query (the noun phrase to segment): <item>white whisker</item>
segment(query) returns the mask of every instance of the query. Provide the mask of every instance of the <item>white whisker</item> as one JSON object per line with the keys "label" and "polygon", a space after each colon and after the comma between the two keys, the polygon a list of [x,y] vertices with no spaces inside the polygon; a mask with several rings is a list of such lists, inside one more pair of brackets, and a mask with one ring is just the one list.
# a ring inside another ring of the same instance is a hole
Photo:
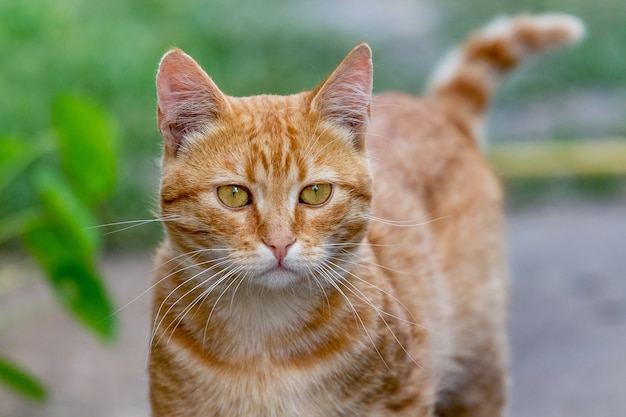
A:
{"label": "white whisker", "polygon": [[[329,264],[342,271],[347,275],[349,275],[363,283],[379,291],[402,307],[406,312],[414,321],[403,319],[390,314],[391,313],[384,312],[386,314],[410,324],[431,332],[435,332],[435,330],[427,327],[423,325],[419,324],[407,306],[400,300],[392,294],[385,290],[380,288],[350,271],[333,262],[329,260],[327,261]],[[359,265],[358,263],[354,263],[355,265]],[[378,307],[372,306],[376,309]],[[343,276],[339,274],[338,276]],[[345,261],[349,263],[351,262]]]}
{"label": "white whisker", "polygon": [[[372,261],[361,257],[354,253],[343,250],[342,252],[349,256],[358,258],[359,261],[364,262],[382,269],[392,272],[408,275],[418,275],[418,272],[408,271],[404,271],[395,269]],[[351,261],[347,259],[341,259],[345,262],[354,265],[360,265],[360,262]]]}
{"label": "white whisker", "polygon": [[[116,315],[136,301],[140,298],[145,295],[159,284],[168,278],[187,269],[199,266],[213,261],[206,261],[198,264],[194,264],[178,270],[172,271],[154,283],[145,290],[111,314],[109,317]],[[189,253],[185,253],[174,258],[169,261],[162,264],[163,266],[174,259],[191,254]],[[175,268],[181,265],[185,261],[182,261],[173,268]],[[220,259],[226,259],[225,257],[223,258],[217,258]]]}
{"label": "white whisker", "polygon": [[115,226],[119,226],[128,225],[122,228],[111,231],[104,233],[104,235],[108,235],[114,233],[120,232],[140,226],[150,223],[159,222],[175,221],[178,220],[178,216],[172,217],[166,217],[160,218],[146,219],[122,221],[111,223],[89,226],[82,229],[83,230],[89,230],[102,228],[106,228]]}
{"label": "white whisker", "polygon": [[[424,368],[417,362],[399,339],[383,315],[383,313],[390,316],[395,317],[395,316],[385,312],[377,306],[357,287],[342,275],[332,269],[329,270],[338,278],[338,282],[344,285],[344,287],[362,301],[372,308],[377,314],[396,342],[414,364],[423,370]],[[367,281],[357,277],[362,282],[368,283]],[[330,264],[336,266],[331,261]],[[355,277],[357,275],[349,274]],[[392,372],[391,369],[387,368]]]}
{"label": "white whisker", "polygon": [[239,273],[245,268],[242,266],[237,266],[232,270],[227,273],[220,281],[221,282],[226,279],[236,274],[235,278],[220,292],[220,294],[214,303],[206,320],[203,335],[203,344],[202,342],[203,350],[206,343],[206,338],[208,326],[218,303],[227,292],[234,283],[237,282],[237,278],[239,277]]}
{"label": "white whisker", "polygon": [[319,289],[325,300],[328,308],[329,314],[330,314],[331,309],[330,302],[327,295],[326,290],[322,284],[313,270],[312,271],[310,267],[307,267],[308,274],[307,276],[314,281],[316,285]]}
{"label": "white whisker", "polygon": [[[168,299],[179,289],[199,276],[223,265],[228,264],[228,260],[224,260],[219,262],[218,262],[210,267],[202,270],[184,281],[174,288],[162,301],[154,318],[155,322],[152,332],[152,336],[150,345],[152,345],[153,340],[156,335],[157,330],[161,325],[171,310],[176,304],[201,286],[205,284],[206,280],[202,281],[176,300],[161,317],[161,312]],[[213,274],[209,279],[210,279],[217,274]],[[209,264],[210,261],[204,262]],[[156,322],[160,317],[160,321]],[[221,259],[227,259],[226,257]],[[198,266],[197,264],[192,266]]]}
{"label": "white whisker", "polygon": [[[191,256],[204,253],[224,251],[232,251],[228,248],[202,248],[194,251],[186,252],[171,258],[165,262],[162,263],[154,267],[153,270],[163,266],[178,259],[188,256]],[[185,259],[175,266],[178,266],[186,261]]]}
{"label": "white whisker", "polygon": [[449,215],[443,216],[425,221],[409,220],[401,220],[399,221],[379,218],[371,215],[367,215],[368,219],[387,225],[397,227],[415,227],[422,226],[454,216],[455,215]]}
{"label": "white whisker", "polygon": [[399,244],[374,244],[367,242],[343,242],[341,243],[324,243],[319,245],[319,247],[330,247],[328,248],[337,247],[343,248],[352,247],[357,247],[361,246],[368,247],[396,247],[401,245]]}
{"label": "white whisker", "polygon": [[382,354],[378,348],[369,331],[349,297],[341,290],[332,274],[336,274],[337,273],[325,265],[321,265],[315,268],[321,274],[325,277],[327,282],[342,296],[353,313],[356,323],[360,324],[372,346],[387,369],[392,372]]}
{"label": "white whisker", "polygon": [[242,275],[239,273],[236,278],[240,281],[234,289],[231,297],[230,308],[230,313],[232,314],[235,296],[238,290],[241,285],[247,278],[249,274],[249,271],[244,271],[246,272]]}
{"label": "white whisker", "polygon": [[[183,309],[162,332],[162,334],[156,342],[156,344],[159,344],[161,339],[166,335],[170,327],[172,327],[172,331],[168,338],[168,344],[175,330],[180,324],[188,312],[192,310],[195,305],[202,300],[215,288],[224,281],[227,277],[222,276],[207,288],[190,303],[183,308]],[[158,329],[163,321],[175,305],[196,290],[205,285],[209,281],[219,274],[215,273],[208,278],[203,280],[202,280],[195,286],[189,290],[182,296],[177,299],[164,314],[157,328]],[[206,269],[195,275],[193,279],[209,271],[211,269]]]}

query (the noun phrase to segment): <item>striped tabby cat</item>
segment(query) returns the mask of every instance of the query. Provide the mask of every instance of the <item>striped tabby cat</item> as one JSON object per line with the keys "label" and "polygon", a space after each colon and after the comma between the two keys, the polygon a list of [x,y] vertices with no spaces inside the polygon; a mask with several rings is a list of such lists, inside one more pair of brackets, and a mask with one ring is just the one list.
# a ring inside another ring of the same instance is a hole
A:
{"label": "striped tabby cat", "polygon": [[425,101],[395,92],[372,97],[372,54],[366,43],[355,47],[329,77],[314,90],[288,96],[265,95],[241,98],[226,96],[192,58],[178,50],[170,50],[161,61],[157,77],[158,125],[164,141],[160,203],[167,237],[158,250],[153,310],[154,323],[149,368],[152,417],[474,416],[503,416],[507,386],[506,285],[503,257],[502,189],[480,153],[481,123],[498,80],[531,55],[577,40],[584,30],[579,20],[555,14],[498,19],[469,38],[437,71]]}

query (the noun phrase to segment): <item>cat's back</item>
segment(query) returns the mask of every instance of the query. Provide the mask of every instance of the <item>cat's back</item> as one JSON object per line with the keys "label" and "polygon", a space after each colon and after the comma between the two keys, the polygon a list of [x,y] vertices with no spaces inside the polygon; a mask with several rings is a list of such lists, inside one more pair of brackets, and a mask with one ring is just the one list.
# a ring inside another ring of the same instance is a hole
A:
{"label": "cat's back", "polygon": [[445,168],[459,158],[482,159],[473,139],[453,124],[447,116],[433,102],[405,94],[392,92],[374,96],[372,102],[372,114],[367,141],[373,175],[379,186],[389,181],[396,182],[400,179],[408,182],[406,192],[418,193],[424,185],[446,174]]}
{"label": "cat's back", "polygon": [[372,105],[372,117],[367,143],[374,182],[373,205],[373,216],[383,221],[374,221],[371,226],[375,240],[396,239],[413,229],[419,234],[428,229],[438,235],[443,226],[457,218],[472,215],[480,217],[494,209],[498,210],[501,202],[501,192],[499,183],[478,147],[476,140],[461,129],[433,102],[399,93],[386,93],[374,97]]}
{"label": "cat's back", "polygon": [[[387,93],[375,97],[372,104],[372,118],[367,141],[373,177],[373,218],[369,226],[368,237],[377,256],[377,260],[394,284],[397,296],[408,309],[428,327],[438,329],[433,334],[440,336],[433,339],[437,354],[433,361],[443,364],[450,363],[448,359],[467,348],[477,339],[470,334],[502,326],[505,299],[502,236],[502,193],[500,185],[481,153],[476,140],[461,129],[433,102],[397,93]],[[469,324],[466,317],[483,317]],[[477,311],[496,311],[492,316]],[[441,364],[442,372],[449,374]]]}

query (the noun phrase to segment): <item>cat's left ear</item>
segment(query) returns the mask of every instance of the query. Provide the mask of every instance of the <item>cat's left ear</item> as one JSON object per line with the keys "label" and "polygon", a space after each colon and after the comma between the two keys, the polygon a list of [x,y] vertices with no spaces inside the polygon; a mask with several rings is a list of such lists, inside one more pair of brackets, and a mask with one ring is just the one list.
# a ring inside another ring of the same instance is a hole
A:
{"label": "cat's left ear", "polygon": [[326,120],[338,126],[349,130],[353,138],[353,142],[358,149],[365,149],[364,139],[370,117],[370,107],[373,77],[372,54],[370,47],[364,42],[355,47],[329,77],[313,92],[314,97],[311,103],[311,109],[319,113]]}
{"label": "cat's left ear", "polygon": [[178,49],[172,49],[164,55],[159,66],[156,83],[158,104],[157,115],[159,129],[164,139],[166,152],[173,155],[195,134],[204,134],[229,108],[229,103],[225,96],[211,79],[197,63],[188,55]]}

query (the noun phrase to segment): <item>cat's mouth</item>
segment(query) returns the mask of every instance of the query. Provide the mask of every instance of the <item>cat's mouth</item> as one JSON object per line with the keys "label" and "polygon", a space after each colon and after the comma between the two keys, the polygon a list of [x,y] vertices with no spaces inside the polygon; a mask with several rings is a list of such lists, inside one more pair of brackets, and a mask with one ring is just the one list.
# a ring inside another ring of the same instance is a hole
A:
{"label": "cat's mouth", "polygon": [[277,264],[269,270],[269,272],[280,271],[291,271],[290,269],[283,264]]}
{"label": "cat's mouth", "polygon": [[267,287],[276,289],[283,288],[291,284],[300,279],[300,274],[281,263],[282,264],[277,264],[269,268],[257,276],[254,281],[259,284]]}
{"label": "cat's mouth", "polygon": [[282,275],[286,274],[291,275],[296,275],[296,271],[295,271],[284,264],[277,264],[265,272],[265,274],[273,274]]}

